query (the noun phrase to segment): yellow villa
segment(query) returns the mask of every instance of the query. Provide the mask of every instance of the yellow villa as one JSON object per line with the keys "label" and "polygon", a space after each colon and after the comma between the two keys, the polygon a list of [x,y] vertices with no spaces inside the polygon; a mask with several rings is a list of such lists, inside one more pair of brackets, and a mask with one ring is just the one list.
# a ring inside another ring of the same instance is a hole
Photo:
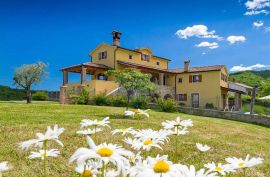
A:
{"label": "yellow villa", "polygon": [[[113,44],[111,45],[103,43],[99,45],[93,50],[89,54],[91,61],[73,66],[62,68],[63,76],[63,84],[60,89],[60,103],[68,103],[68,92],[71,91],[78,93],[83,89],[86,89],[90,95],[105,94],[109,96],[118,90],[119,88],[113,78],[107,78],[104,74],[105,71],[110,70],[120,70],[126,68],[133,68],[152,75],[151,81],[159,85],[158,90],[160,98],[168,99],[169,98],[175,99],[181,105],[196,108],[205,108],[210,105],[217,109],[223,110],[228,108],[228,92],[232,91],[236,93],[236,107],[241,108],[241,94],[245,92],[238,88],[230,88],[228,80],[229,75],[225,65],[221,65],[197,67],[190,67],[190,61],[188,60],[184,61],[184,68],[168,69],[168,63],[172,60],[154,55],[152,50],[148,48],[130,49],[124,48],[120,46],[120,41],[121,33],[116,31],[112,31],[113,40]],[[68,72],[79,73],[81,76],[80,82],[76,83],[68,83]],[[86,80],[86,75],[90,75],[90,79]]]}

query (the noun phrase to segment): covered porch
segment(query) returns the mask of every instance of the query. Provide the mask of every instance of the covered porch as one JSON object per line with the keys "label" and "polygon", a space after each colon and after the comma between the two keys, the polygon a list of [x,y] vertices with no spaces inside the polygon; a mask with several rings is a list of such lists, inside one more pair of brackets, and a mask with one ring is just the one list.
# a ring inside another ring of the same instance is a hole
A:
{"label": "covered porch", "polygon": [[[63,74],[63,83],[61,87],[60,88],[60,103],[64,104],[68,102],[69,98],[69,93],[79,94],[82,90],[82,89],[86,89],[89,93],[90,95],[94,95],[103,91],[106,91],[106,89],[115,89],[116,85],[116,83],[112,81],[105,77],[104,72],[111,69],[113,69],[109,67],[104,65],[96,64],[89,62],[80,64],[64,68],[61,69],[61,70]],[[75,73],[80,74],[80,81],[71,83],[69,81],[69,73]],[[90,80],[86,80],[88,75],[90,75]],[[112,90],[107,90],[110,91]]]}

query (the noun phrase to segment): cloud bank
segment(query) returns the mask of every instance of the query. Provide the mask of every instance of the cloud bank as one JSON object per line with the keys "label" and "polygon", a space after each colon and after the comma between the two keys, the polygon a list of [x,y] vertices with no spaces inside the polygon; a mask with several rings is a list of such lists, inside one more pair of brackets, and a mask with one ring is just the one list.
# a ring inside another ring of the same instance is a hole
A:
{"label": "cloud bank", "polygon": [[245,66],[241,64],[242,65],[234,66],[229,70],[232,72],[248,71],[253,70],[263,70],[270,69],[270,65],[256,64],[249,66]]}
{"label": "cloud bank", "polygon": [[234,35],[227,37],[227,41],[231,44],[234,44],[240,42],[245,42],[246,40],[245,36],[232,36]]}
{"label": "cloud bank", "polygon": [[210,49],[214,49],[219,47],[218,43],[214,42],[210,43],[211,42],[205,42],[207,41],[203,42],[202,42],[194,46],[199,47],[208,47]]}

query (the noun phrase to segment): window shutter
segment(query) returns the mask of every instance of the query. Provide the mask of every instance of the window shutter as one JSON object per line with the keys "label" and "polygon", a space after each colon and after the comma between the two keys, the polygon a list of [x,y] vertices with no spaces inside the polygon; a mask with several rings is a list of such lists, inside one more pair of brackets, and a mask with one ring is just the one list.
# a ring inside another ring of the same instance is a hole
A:
{"label": "window shutter", "polygon": [[184,94],[184,101],[187,101],[187,94]]}
{"label": "window shutter", "polygon": [[202,82],[202,75],[199,75],[199,82]]}
{"label": "window shutter", "polygon": [[107,57],[107,51],[105,51],[104,54],[104,59],[108,58]]}
{"label": "window shutter", "polygon": [[189,83],[192,83],[192,75],[189,75]]}

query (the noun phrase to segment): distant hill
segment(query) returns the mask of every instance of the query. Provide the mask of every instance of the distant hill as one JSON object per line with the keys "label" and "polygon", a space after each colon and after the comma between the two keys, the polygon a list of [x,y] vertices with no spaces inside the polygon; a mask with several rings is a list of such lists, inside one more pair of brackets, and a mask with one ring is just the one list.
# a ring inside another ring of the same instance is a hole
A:
{"label": "distant hill", "polygon": [[264,70],[260,71],[246,71],[234,73],[231,73],[229,79],[231,81],[233,81],[246,84],[252,86],[259,86],[259,88],[262,84],[262,82],[263,82],[270,78],[270,70]]}
{"label": "distant hill", "polygon": [[24,100],[25,98],[25,94],[24,90],[11,88],[7,86],[4,86],[0,85],[0,99],[1,101],[16,100]]}

